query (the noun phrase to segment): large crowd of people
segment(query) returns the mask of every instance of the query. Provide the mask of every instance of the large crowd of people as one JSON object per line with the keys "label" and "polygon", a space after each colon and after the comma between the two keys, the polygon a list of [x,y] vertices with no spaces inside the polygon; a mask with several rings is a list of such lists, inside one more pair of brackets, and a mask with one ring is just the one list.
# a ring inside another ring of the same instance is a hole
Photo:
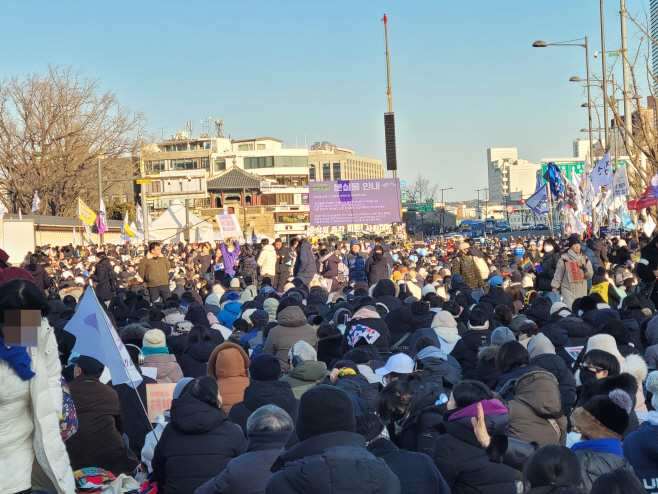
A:
{"label": "large crowd of people", "polygon": [[[0,491],[4,494],[94,492],[123,474],[138,480],[144,494],[209,494],[382,493],[387,494],[658,493],[658,291],[658,237],[586,238],[574,234],[565,238],[534,237],[480,238],[436,237],[417,244],[360,237],[333,242],[295,237],[287,247],[280,239],[245,245],[234,239],[217,244],[42,246],[18,260],[0,251]],[[78,354],[71,323],[87,290],[94,290],[143,380],[134,390],[130,383],[113,383],[107,367],[93,355]],[[13,346],[5,343],[16,330],[10,311],[41,310],[37,346]],[[149,383],[175,384],[170,408],[150,421],[144,408]]]}

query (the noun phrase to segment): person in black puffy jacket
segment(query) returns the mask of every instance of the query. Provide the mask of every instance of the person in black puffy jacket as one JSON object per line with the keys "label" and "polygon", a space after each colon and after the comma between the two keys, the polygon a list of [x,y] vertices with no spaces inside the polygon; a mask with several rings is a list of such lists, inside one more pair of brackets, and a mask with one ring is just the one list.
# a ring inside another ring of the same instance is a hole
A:
{"label": "person in black puffy jacket", "polygon": [[229,418],[241,427],[247,435],[247,425],[249,417],[259,408],[266,405],[275,405],[286,411],[294,422],[297,416],[298,402],[293,393],[290,383],[278,380],[281,373],[281,366],[278,359],[272,355],[263,353],[256,356],[251,362],[249,366],[250,384],[244,391],[243,401],[234,404],[229,413]]}
{"label": "person in black puffy jacket", "polygon": [[469,330],[458,340],[450,354],[457,360],[463,370],[463,379],[473,379],[478,361],[478,351],[482,346],[486,346],[490,344],[492,331],[489,328],[488,314],[482,310],[474,309],[469,315],[469,320],[468,324]]}
{"label": "person in black puffy jacket", "polygon": [[207,327],[200,325],[194,325],[188,335],[187,346],[185,350],[178,360],[178,362],[185,377],[189,377],[194,378],[203,376],[207,374],[208,361],[217,344],[211,341],[211,337]]}
{"label": "person in black puffy jacket", "polygon": [[100,301],[105,301],[110,300],[115,296],[117,285],[117,279],[110,261],[106,256],[104,252],[100,252],[96,255],[99,260],[94,267],[90,279],[95,282],[95,288],[97,296]]}
{"label": "person in black puffy jacket", "polygon": [[355,433],[356,425],[352,400],[344,391],[335,387],[321,384],[306,391],[301,397],[296,428],[296,434],[300,442],[294,446],[286,449],[272,466],[273,475],[267,481],[265,494],[338,494],[342,493],[359,494],[401,494],[400,482],[382,459],[377,458],[366,450],[366,442],[363,436]]}
{"label": "person in black puffy jacket", "polygon": [[388,308],[389,312],[395,308],[400,306],[404,303],[397,297],[398,291],[397,285],[390,280],[386,279],[381,279],[376,285],[372,292],[372,295],[376,303],[383,303]]}
{"label": "person in black puffy jacket", "polygon": [[247,442],[239,426],[231,422],[221,408],[218,398],[217,381],[211,377],[207,376],[195,379],[186,385],[181,395],[171,403],[171,421],[165,428],[155,449],[152,462],[153,472],[153,480],[165,485],[164,494],[193,494],[195,489],[221,473],[232,459],[246,452]]}

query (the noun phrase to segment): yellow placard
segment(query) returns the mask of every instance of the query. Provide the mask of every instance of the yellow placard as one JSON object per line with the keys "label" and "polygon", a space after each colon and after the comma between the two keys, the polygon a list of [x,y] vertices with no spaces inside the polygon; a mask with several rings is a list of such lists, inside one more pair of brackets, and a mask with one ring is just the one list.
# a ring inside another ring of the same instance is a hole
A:
{"label": "yellow placard", "polygon": [[81,221],[91,226],[93,225],[97,217],[97,215],[79,198],[78,202],[77,215]]}

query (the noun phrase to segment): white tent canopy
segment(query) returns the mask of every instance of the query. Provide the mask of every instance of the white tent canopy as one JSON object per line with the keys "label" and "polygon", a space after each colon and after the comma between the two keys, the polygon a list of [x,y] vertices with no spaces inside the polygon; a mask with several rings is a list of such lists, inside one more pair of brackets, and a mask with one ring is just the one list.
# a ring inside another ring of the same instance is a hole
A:
{"label": "white tent canopy", "polygon": [[[149,227],[149,234],[153,234],[157,238],[165,243],[176,243],[184,241],[184,237],[186,224],[186,214],[185,207],[179,200],[174,200],[166,211],[161,216],[154,220],[152,226]],[[200,242],[213,241],[214,239],[212,224],[205,221],[195,215],[189,211],[190,241],[194,243]]]}
{"label": "white tent canopy", "polygon": [[[134,222],[130,224],[130,228],[134,235],[134,237],[130,237],[129,235],[120,235],[117,237],[106,242],[107,243],[115,245],[121,245],[127,242],[138,245],[144,243],[144,232],[139,229],[138,231]],[[158,241],[161,239],[154,235],[149,230],[149,241]]]}

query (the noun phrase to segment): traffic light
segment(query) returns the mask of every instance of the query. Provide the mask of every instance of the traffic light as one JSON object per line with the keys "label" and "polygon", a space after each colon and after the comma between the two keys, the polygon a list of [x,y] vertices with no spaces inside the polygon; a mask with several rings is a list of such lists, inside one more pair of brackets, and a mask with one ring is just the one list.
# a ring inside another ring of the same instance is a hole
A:
{"label": "traffic light", "polygon": [[516,209],[513,210],[514,213],[518,213],[518,210]]}

